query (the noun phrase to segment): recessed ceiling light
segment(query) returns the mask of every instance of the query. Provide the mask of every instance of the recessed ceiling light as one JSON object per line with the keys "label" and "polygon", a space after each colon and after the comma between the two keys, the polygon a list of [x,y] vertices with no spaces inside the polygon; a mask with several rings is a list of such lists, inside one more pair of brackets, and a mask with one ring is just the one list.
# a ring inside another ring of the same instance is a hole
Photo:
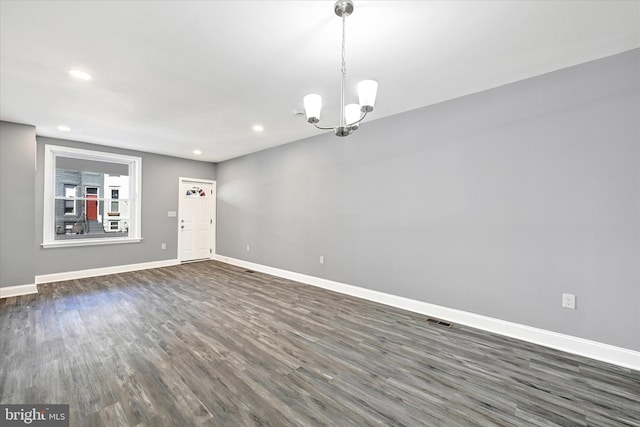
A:
{"label": "recessed ceiling light", "polygon": [[71,131],[71,128],[67,126],[63,125],[56,126],[58,130],[63,132],[67,132]]}
{"label": "recessed ceiling light", "polygon": [[200,150],[193,150],[193,154],[197,155],[201,155],[202,153],[202,151]]}
{"label": "recessed ceiling light", "polygon": [[92,79],[92,76],[86,72],[81,70],[75,69],[70,69],[68,72],[72,77],[83,80],[87,81]]}
{"label": "recessed ceiling light", "polygon": [[262,132],[264,131],[264,127],[261,125],[257,124],[252,127],[253,131],[258,132]]}

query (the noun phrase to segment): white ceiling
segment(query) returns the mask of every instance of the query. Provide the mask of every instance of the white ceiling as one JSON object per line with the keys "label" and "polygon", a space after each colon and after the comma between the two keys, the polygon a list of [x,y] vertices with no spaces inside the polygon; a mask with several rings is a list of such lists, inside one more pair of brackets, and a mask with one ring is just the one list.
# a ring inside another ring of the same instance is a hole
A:
{"label": "white ceiling", "polygon": [[[340,20],[333,12],[333,1],[0,1],[0,120],[36,125],[37,134],[209,161],[220,161],[319,134],[293,111],[302,109],[302,96],[313,91],[322,95],[325,106],[321,124],[332,125],[338,120],[340,57]],[[347,100],[355,101],[355,83],[368,77],[380,81],[377,107],[367,120],[377,119],[640,47],[640,1],[357,1],[354,14],[347,19]],[[88,82],[74,80],[66,72],[75,67],[88,71],[94,78]],[[266,130],[259,135],[252,130],[253,124],[262,124]],[[57,130],[58,124],[72,127],[71,133]],[[204,151],[200,157],[193,154],[194,148]]]}

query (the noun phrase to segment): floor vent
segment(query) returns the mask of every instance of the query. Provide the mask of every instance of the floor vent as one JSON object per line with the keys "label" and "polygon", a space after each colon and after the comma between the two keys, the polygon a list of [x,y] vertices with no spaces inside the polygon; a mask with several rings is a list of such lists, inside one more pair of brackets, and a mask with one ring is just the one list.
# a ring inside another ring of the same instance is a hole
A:
{"label": "floor vent", "polygon": [[250,274],[255,272],[252,270],[246,270],[243,272],[247,273],[251,273]]}
{"label": "floor vent", "polygon": [[439,319],[431,318],[427,318],[427,322],[443,326],[450,328],[453,327],[453,324]]}

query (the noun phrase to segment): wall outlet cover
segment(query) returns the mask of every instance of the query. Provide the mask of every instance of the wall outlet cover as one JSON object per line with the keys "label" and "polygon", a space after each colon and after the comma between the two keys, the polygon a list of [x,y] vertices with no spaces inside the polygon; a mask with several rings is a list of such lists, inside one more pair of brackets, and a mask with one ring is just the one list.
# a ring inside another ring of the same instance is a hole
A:
{"label": "wall outlet cover", "polygon": [[576,307],[576,296],[572,294],[564,293],[562,295],[562,307],[571,309],[575,309]]}

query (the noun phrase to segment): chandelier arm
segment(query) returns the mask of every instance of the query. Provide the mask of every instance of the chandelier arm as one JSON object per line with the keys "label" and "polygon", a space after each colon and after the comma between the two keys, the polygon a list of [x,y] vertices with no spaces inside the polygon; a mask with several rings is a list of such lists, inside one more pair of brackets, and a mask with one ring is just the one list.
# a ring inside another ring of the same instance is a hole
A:
{"label": "chandelier arm", "polygon": [[318,126],[317,123],[311,123],[317,128],[323,130],[334,130],[339,126],[329,127]]}
{"label": "chandelier arm", "polygon": [[367,116],[367,112],[365,111],[366,112],[362,112],[361,118],[353,123],[349,123],[343,126],[334,126],[328,127],[320,126],[315,122],[310,122],[317,128],[323,130],[334,130],[340,127],[351,127],[361,122]]}

